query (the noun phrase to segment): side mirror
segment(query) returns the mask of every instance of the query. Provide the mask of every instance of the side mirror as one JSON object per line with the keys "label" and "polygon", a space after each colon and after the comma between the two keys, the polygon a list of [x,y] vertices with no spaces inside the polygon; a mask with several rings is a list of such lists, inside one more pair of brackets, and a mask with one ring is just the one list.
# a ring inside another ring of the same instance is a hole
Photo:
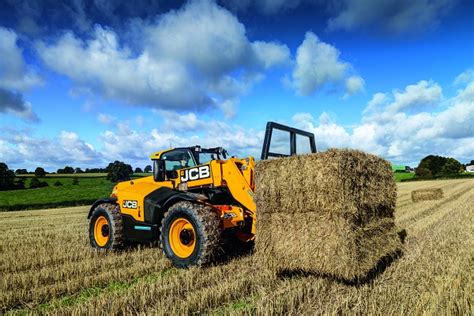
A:
{"label": "side mirror", "polygon": [[156,159],[158,160],[154,160],[154,167],[153,171],[154,181],[158,182],[165,181],[166,179],[166,174],[165,161],[160,159]]}

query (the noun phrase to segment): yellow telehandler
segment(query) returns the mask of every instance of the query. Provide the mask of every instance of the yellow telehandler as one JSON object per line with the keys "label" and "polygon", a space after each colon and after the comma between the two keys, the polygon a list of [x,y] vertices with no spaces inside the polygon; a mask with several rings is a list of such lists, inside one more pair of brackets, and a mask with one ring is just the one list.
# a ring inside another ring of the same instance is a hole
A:
{"label": "yellow telehandler", "polygon": [[[254,173],[255,159],[250,156],[245,158],[227,157],[227,151],[221,147],[206,149],[196,146],[159,151],[151,156],[153,163],[153,176],[118,183],[114,188],[110,197],[96,201],[92,206],[88,214],[90,243],[93,248],[112,250],[123,247],[125,242],[149,242],[158,241],[162,250],[175,266],[183,268],[193,265],[203,265],[211,262],[222,247],[223,238],[232,240],[236,243],[252,244],[255,237],[257,213],[253,198],[255,190]],[[297,135],[309,138],[310,152],[316,152],[314,134],[272,122],[268,122],[262,151],[261,159],[286,156],[269,151],[274,128],[289,133],[291,155],[296,154]]]}

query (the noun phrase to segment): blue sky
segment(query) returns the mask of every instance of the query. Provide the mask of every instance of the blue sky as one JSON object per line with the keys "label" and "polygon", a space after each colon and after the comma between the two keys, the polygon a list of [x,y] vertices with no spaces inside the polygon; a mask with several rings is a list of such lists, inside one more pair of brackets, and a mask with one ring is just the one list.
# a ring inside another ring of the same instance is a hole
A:
{"label": "blue sky", "polygon": [[115,1],[39,1],[2,1],[0,15],[0,159],[14,169],[42,166],[51,171],[70,165],[83,168],[105,166],[109,161],[120,160],[143,168],[152,152],[172,146],[223,146],[234,154],[259,156],[266,122],[272,120],[315,132],[318,148],[343,147],[360,149],[380,155],[394,163],[414,165],[427,154],[450,156],[467,163],[474,158],[474,6],[472,1],[429,0],[409,1],[382,0],[332,1],[309,0],[219,1],[142,1],[137,4]]}

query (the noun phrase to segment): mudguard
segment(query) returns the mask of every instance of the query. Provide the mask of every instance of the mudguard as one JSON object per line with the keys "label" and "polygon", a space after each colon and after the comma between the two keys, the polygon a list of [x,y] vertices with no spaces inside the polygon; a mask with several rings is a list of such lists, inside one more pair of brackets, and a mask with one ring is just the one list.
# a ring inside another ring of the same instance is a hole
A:
{"label": "mudguard", "polygon": [[103,198],[105,199],[100,199],[94,202],[94,203],[91,207],[88,214],[87,219],[91,219],[90,218],[92,214],[92,213],[97,206],[103,203],[107,203],[116,204],[117,200],[117,198]]}
{"label": "mudguard", "polygon": [[151,224],[159,224],[165,213],[169,207],[178,201],[182,201],[182,200],[199,202],[204,200],[207,198],[205,196],[171,189],[167,187],[162,187],[147,195],[144,200],[144,212],[145,222]]}

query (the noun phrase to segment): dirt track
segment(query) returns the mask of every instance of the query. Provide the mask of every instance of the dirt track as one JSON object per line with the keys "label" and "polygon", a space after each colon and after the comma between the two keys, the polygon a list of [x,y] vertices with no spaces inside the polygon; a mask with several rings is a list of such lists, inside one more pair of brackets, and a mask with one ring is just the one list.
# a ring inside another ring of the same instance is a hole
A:
{"label": "dirt track", "polygon": [[[397,224],[408,232],[403,256],[386,266],[373,280],[361,285],[344,284],[330,278],[316,275],[291,275],[275,277],[255,265],[251,256],[236,258],[215,267],[181,270],[173,269],[156,248],[139,248],[112,254],[95,254],[89,248],[87,238],[87,206],[49,210],[0,213],[0,228],[2,232],[0,239],[0,313],[8,311],[26,311],[56,313],[95,313],[107,311],[114,312],[157,312],[161,314],[199,312],[224,314],[243,313],[280,313],[301,314],[350,312],[388,314],[450,313],[459,314],[473,314],[474,236],[474,180],[446,180],[438,181],[401,183],[398,188]],[[445,194],[442,200],[413,203],[410,194],[413,189],[441,187]]]}

